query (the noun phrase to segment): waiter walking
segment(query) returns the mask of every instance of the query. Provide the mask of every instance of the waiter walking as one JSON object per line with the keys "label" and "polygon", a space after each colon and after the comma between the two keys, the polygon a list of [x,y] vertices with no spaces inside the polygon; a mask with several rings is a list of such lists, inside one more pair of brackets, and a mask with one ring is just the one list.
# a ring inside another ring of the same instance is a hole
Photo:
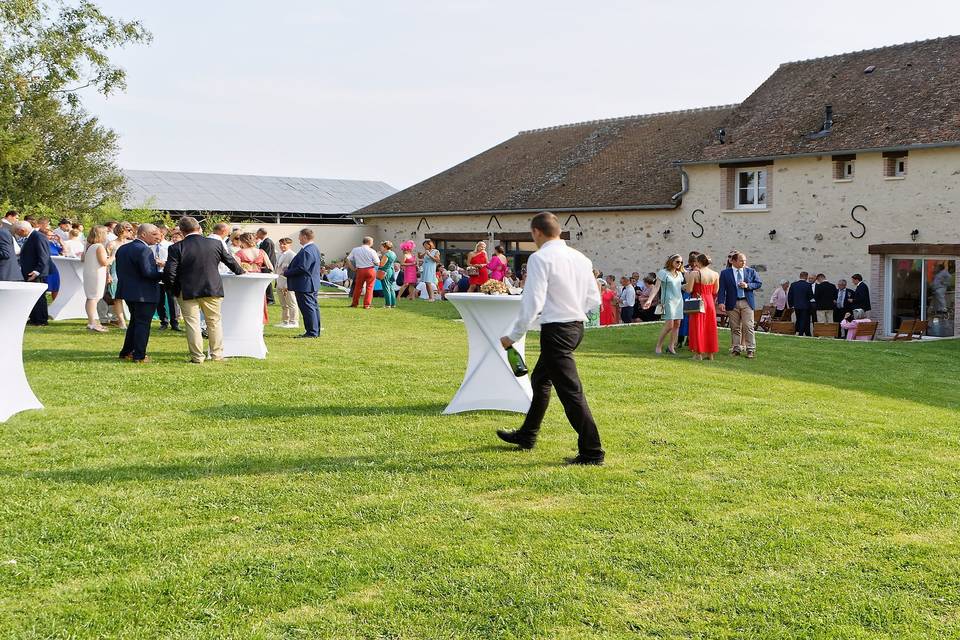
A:
{"label": "waiter walking", "polygon": [[601,305],[601,300],[591,261],[579,252],[569,247],[560,237],[561,231],[559,221],[553,213],[543,211],[531,220],[531,233],[538,250],[531,256],[527,265],[527,277],[522,296],[520,314],[507,336],[501,337],[501,345],[507,349],[523,336],[539,316],[541,354],[531,376],[533,395],[531,406],[521,427],[515,431],[497,430],[499,438],[522,449],[533,449],[550,399],[551,387],[555,387],[568,419],[578,435],[578,456],[566,460],[570,465],[603,465],[605,453],[602,448],[599,433],[583,392],[573,355],[582,340],[588,311]]}

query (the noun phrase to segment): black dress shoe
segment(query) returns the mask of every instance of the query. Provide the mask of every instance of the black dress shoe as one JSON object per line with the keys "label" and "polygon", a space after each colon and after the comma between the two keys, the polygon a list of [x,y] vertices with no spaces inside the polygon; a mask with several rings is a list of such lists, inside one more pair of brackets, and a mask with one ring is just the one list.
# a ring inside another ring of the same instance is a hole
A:
{"label": "black dress shoe", "polygon": [[207,339],[209,338],[208,333],[206,329],[202,329],[201,332],[202,337],[203,339]]}
{"label": "black dress shoe", "polygon": [[565,459],[565,463],[569,465],[580,465],[584,466],[588,465],[597,466],[602,466],[604,463],[604,458],[586,458],[578,454],[577,456]]}
{"label": "black dress shoe", "polygon": [[171,326],[171,331],[176,332],[184,332],[184,329],[178,326]]}
{"label": "black dress shoe", "polygon": [[320,336],[316,335],[309,335],[305,333],[300,335],[294,336],[294,338],[298,339],[317,338]]}
{"label": "black dress shoe", "polygon": [[168,325],[166,324],[161,323],[158,328],[159,331],[163,331],[168,329]]}
{"label": "black dress shoe", "polygon": [[499,429],[496,433],[499,438],[508,443],[516,445],[521,449],[534,449],[536,438],[523,433],[519,430],[509,430]]}

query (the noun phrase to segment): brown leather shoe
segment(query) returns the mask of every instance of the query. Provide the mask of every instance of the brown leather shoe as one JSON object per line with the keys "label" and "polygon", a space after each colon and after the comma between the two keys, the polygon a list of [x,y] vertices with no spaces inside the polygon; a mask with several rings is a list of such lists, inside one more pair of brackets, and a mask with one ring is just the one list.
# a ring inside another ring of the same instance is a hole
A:
{"label": "brown leather shoe", "polygon": [[130,361],[134,360],[132,354],[128,354],[126,355],[122,355],[118,356],[120,360]]}
{"label": "brown leather shoe", "polygon": [[146,356],[142,359],[138,360],[134,360],[132,361],[136,364],[143,364],[152,362],[152,361],[149,356]]}

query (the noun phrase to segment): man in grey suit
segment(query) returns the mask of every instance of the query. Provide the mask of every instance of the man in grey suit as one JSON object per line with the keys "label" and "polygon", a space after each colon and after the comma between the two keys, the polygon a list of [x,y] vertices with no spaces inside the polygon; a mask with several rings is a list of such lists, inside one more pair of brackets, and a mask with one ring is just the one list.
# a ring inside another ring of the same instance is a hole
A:
{"label": "man in grey suit", "polygon": [[13,225],[0,225],[0,281],[23,281],[23,279],[17,256],[17,250],[18,246],[13,237],[10,230]]}

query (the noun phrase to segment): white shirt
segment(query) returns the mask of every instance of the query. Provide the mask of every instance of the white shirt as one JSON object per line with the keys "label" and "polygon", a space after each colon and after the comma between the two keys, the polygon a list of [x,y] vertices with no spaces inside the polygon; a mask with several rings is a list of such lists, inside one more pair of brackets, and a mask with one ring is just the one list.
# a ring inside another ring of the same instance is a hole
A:
{"label": "white shirt", "polygon": [[348,258],[358,269],[379,266],[380,259],[372,247],[364,244],[353,249],[350,253]]}
{"label": "white shirt", "polygon": [[[212,233],[207,236],[207,238],[216,240],[222,243],[223,247],[230,255],[234,255],[229,246],[225,238],[215,233]],[[225,265],[221,262],[218,266],[218,270],[220,274],[228,274],[232,273],[230,269]]]}
{"label": "white shirt", "polygon": [[68,239],[63,242],[63,255],[66,257],[74,257],[79,258],[83,253],[85,248],[84,243],[81,239],[77,238],[78,239]]}
{"label": "white shirt", "polygon": [[169,247],[173,244],[171,241],[163,240],[155,245],[151,246],[151,249],[158,261],[165,263],[167,260]]}
{"label": "white shirt", "polygon": [[346,281],[347,277],[347,273],[346,270],[340,267],[334,267],[330,272],[328,276],[328,280],[332,283],[338,284]]}
{"label": "white shirt", "polygon": [[108,231],[107,236],[107,243],[109,243],[117,240],[119,238],[112,231]]}
{"label": "white shirt", "polygon": [[58,226],[53,232],[56,236],[60,238],[62,242],[66,242],[69,238],[69,230],[63,230]]}
{"label": "white shirt", "polygon": [[621,307],[634,307],[636,300],[636,292],[631,283],[626,286],[622,287],[619,296],[621,303]]}
{"label": "white shirt", "polygon": [[279,274],[277,286],[282,289],[287,289],[287,279],[283,274],[285,270],[289,265],[296,255],[296,253],[291,249],[287,249],[281,253],[278,257],[276,268],[276,273]]}
{"label": "white shirt", "polygon": [[531,255],[527,264],[527,276],[522,296],[520,313],[507,336],[515,342],[523,337],[539,315],[541,324],[568,322],[583,322],[587,320],[587,312],[601,305],[600,293],[593,275],[591,261],[578,251],[567,246],[562,239],[545,242],[538,251]]}

